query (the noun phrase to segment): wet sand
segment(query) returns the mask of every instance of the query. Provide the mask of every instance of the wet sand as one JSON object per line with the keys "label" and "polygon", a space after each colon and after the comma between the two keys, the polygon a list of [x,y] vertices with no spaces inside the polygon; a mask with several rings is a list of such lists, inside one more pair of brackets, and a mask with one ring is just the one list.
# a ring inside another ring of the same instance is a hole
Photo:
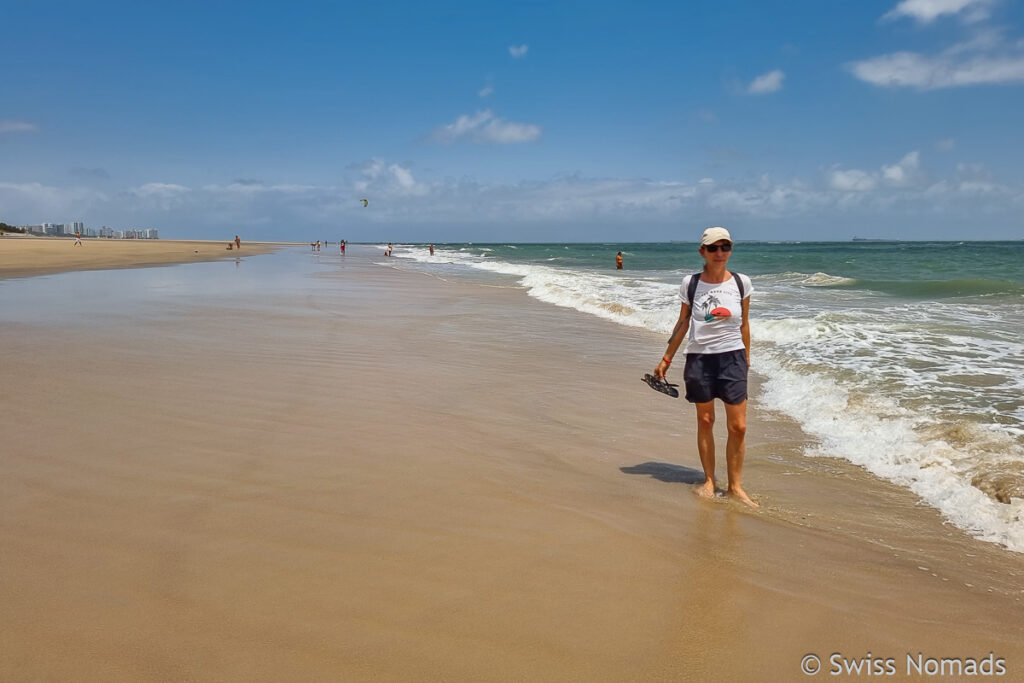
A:
{"label": "wet sand", "polygon": [[214,260],[265,253],[277,248],[280,244],[243,242],[240,249],[227,250],[227,241],[149,240],[124,240],[83,238],[81,246],[75,246],[73,238],[6,236],[0,239],[0,278],[29,276],[69,271],[140,267]]}
{"label": "wet sand", "polygon": [[373,249],[352,247],[346,260],[324,255],[305,295],[195,302],[188,311],[99,325],[6,323],[0,326],[5,386],[0,404],[0,605],[0,678],[7,680],[802,680],[801,658],[816,652],[828,673],[830,655],[892,657],[901,679],[907,653],[929,657],[1003,657],[1011,680],[1024,668],[1023,557],[965,536],[903,491],[841,463],[800,457],[803,437],[793,424],[756,410],[751,416],[745,486],[763,506],[756,512],[727,500],[701,501],[691,491],[700,476],[690,409],[637,381],[661,355],[664,339],[530,299],[520,290],[462,284],[372,264],[385,261]]}

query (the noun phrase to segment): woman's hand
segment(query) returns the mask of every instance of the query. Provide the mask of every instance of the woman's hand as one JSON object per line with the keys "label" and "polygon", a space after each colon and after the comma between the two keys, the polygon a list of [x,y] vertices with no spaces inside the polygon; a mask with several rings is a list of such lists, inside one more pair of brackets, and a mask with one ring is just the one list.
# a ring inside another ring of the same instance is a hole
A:
{"label": "woman's hand", "polygon": [[669,368],[671,363],[664,358],[656,366],[653,375],[660,380],[665,380],[665,375]]}

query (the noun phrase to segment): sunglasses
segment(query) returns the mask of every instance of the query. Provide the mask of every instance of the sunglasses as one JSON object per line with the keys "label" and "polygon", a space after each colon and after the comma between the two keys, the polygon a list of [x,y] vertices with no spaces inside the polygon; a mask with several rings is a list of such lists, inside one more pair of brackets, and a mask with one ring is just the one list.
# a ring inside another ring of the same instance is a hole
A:
{"label": "sunglasses", "polygon": [[707,252],[714,253],[720,249],[724,252],[730,252],[732,249],[732,244],[728,244],[718,245],[712,244],[704,246],[704,248]]}

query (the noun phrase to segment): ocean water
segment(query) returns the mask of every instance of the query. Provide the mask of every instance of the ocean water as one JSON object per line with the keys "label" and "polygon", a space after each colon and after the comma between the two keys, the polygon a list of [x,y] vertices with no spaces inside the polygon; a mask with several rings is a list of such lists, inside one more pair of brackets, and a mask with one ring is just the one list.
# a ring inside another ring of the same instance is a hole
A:
{"label": "ocean water", "polygon": [[[752,370],[764,379],[761,390],[750,398],[755,407],[779,412],[795,420],[815,442],[805,456],[845,459],[913,491],[924,502],[938,509],[947,520],[976,537],[1024,553],[1024,242],[905,242],[739,243],[733,253],[729,268],[752,276]],[[693,243],[637,244],[438,244],[432,257],[425,245],[396,245],[394,254],[404,267],[430,271],[441,276],[520,286],[538,300],[669,335],[679,313],[678,287],[683,276],[698,271],[702,262]],[[616,272],[613,258],[622,250],[626,268]],[[652,346],[652,359],[662,350]]]}

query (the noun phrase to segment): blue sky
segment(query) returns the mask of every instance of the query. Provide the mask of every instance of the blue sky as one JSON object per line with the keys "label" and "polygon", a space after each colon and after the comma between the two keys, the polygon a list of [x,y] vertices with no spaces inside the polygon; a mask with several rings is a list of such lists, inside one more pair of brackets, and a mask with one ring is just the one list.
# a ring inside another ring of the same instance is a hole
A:
{"label": "blue sky", "polygon": [[976,0],[629,2],[56,3],[36,0],[0,4],[0,220],[20,224],[83,220],[89,227],[153,227],[166,237],[379,241],[628,241],[689,239],[707,225],[724,224],[742,239],[848,239],[855,236],[912,239],[1024,239],[1024,10],[1018,0]]}

